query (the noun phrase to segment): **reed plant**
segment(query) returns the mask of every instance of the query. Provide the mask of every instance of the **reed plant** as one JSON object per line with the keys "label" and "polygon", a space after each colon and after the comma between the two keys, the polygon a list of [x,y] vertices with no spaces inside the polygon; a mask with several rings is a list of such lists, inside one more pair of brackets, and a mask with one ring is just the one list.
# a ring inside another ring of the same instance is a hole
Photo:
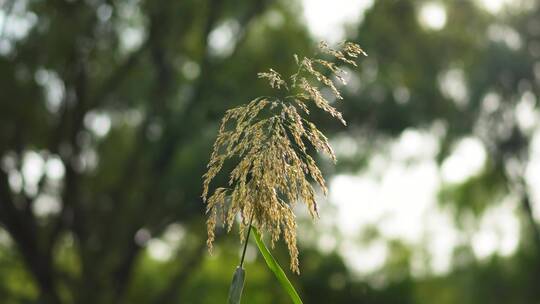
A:
{"label": "reed plant", "polygon": [[[310,154],[313,150],[327,155],[335,162],[336,158],[327,138],[309,118],[310,111],[317,109],[327,113],[346,125],[341,113],[333,106],[326,91],[333,95],[332,101],[343,99],[338,87],[346,84],[342,65],[357,66],[356,59],[367,54],[356,44],[351,42],[344,42],[333,48],[323,41],[318,45],[318,52],[312,57],[293,56],[297,68],[295,73],[286,78],[273,69],[257,74],[259,78],[265,80],[277,93],[273,96],[260,96],[244,105],[228,110],[223,117],[208,165],[208,170],[203,177],[203,198],[206,204],[208,237],[207,242],[210,252],[214,243],[216,226],[219,222],[230,232],[235,222],[239,223],[240,238],[245,243],[239,266],[235,272],[229,295],[229,303],[240,303],[245,276],[243,265],[245,250],[252,229],[257,245],[269,267],[276,275],[295,303],[301,303],[300,298],[262,240],[260,233],[269,237],[272,249],[279,239],[283,238],[290,256],[290,269],[295,273],[300,274],[296,230],[297,225],[292,206],[301,201],[306,205],[312,217],[319,217],[314,185],[318,185],[326,196],[328,190],[323,176],[315,160]],[[212,182],[227,161],[233,163],[233,169],[228,173],[229,179],[227,185],[212,186]]]}

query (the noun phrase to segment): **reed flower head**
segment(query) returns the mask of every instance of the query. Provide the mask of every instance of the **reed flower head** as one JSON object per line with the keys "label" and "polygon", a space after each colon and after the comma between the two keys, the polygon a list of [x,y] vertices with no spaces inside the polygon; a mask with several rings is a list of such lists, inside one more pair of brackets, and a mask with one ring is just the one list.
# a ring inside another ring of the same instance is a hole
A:
{"label": "reed flower head", "polygon": [[[230,231],[237,215],[240,214],[240,233],[242,239],[250,223],[257,227],[259,231],[269,233],[272,246],[283,235],[291,257],[290,268],[299,274],[298,253],[296,242],[296,221],[292,208],[296,202],[305,202],[312,217],[318,217],[318,210],[312,182],[316,183],[326,195],[327,189],[323,176],[315,161],[308,153],[311,148],[328,155],[335,163],[335,155],[323,133],[308,119],[310,104],[324,111],[346,124],[341,113],[335,109],[321,93],[321,87],[328,87],[338,100],[342,98],[334,80],[344,85],[343,71],[335,61],[356,66],[355,59],[360,55],[366,55],[358,45],[350,42],[342,43],[339,49],[332,49],[322,41],[319,47],[322,54],[329,55],[336,60],[293,56],[299,69],[287,79],[272,69],[267,72],[259,73],[258,77],[268,80],[271,87],[277,90],[286,90],[288,95],[284,98],[272,97],[258,97],[247,104],[227,111],[223,117],[204,179],[202,196],[206,203],[208,238],[207,243],[210,250],[214,241],[216,225],[219,221]],[[228,185],[216,188],[210,196],[210,184],[223,167],[226,161],[231,161],[236,165],[230,173]]]}

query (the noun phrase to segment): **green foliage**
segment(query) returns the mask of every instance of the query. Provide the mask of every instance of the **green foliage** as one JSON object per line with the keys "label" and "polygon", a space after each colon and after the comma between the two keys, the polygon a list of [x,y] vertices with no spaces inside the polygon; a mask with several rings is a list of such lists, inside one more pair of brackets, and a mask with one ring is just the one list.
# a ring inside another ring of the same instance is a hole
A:
{"label": "green foliage", "polygon": [[488,209],[492,204],[500,201],[508,191],[506,178],[501,171],[501,168],[497,168],[491,164],[487,164],[477,175],[469,178],[462,183],[446,185],[441,190],[439,194],[439,199],[441,203],[454,211],[458,221],[460,217],[470,212],[476,217],[480,217],[486,209]]}

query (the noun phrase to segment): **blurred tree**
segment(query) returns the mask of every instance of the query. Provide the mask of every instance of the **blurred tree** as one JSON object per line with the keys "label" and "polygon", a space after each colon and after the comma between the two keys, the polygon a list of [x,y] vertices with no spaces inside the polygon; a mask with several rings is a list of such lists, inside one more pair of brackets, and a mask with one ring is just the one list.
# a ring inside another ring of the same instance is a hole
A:
{"label": "blurred tree", "polygon": [[[300,8],[296,2],[267,0],[243,1],[90,0],[86,1],[5,0],[1,3],[5,26],[0,43],[0,226],[10,235],[7,239],[0,230],[0,298],[2,303],[219,303],[225,299],[238,243],[224,238],[220,255],[205,260],[203,209],[200,198],[202,176],[219,119],[226,109],[265,93],[266,85],[253,76],[271,66],[286,74],[293,68],[289,53],[306,53],[314,44],[299,16]],[[312,247],[302,251],[303,275],[295,280],[307,303],[536,303],[540,296],[540,232],[533,216],[530,189],[523,177],[531,155],[530,143],[539,121],[531,125],[521,122],[516,110],[538,111],[540,36],[540,5],[534,1],[521,1],[505,14],[496,17],[479,8],[476,1],[440,1],[448,20],[441,29],[428,27],[418,19],[425,1],[375,1],[360,24],[349,32],[369,53],[360,73],[351,75],[352,88],[344,94],[347,101],[339,105],[350,125],[344,135],[365,144],[359,154],[341,160],[340,170],[356,170],[389,139],[408,128],[441,129],[439,162],[445,161],[457,141],[470,135],[482,140],[488,158],[482,172],[462,183],[444,186],[440,199],[460,219],[470,212],[478,217],[506,196],[518,197],[522,211],[524,236],[520,250],[512,257],[477,262],[467,248],[459,248],[453,261],[455,270],[448,275],[423,278],[410,277],[409,248],[393,240],[391,256],[375,278],[359,278],[345,267],[338,253],[322,254]],[[259,260],[249,268],[244,299],[245,303],[288,303]],[[183,236],[170,261],[158,262],[143,250],[149,242],[172,231]],[[339,133],[338,124],[314,112],[324,129]],[[447,81],[463,85],[462,89],[447,91]],[[287,259],[278,247],[277,255]]]}
{"label": "blurred tree", "polygon": [[[230,2],[210,1],[10,1],[4,3],[12,6],[0,60],[2,101],[0,105],[0,150],[2,157],[0,176],[0,221],[13,240],[24,264],[35,280],[41,301],[48,303],[71,301],[79,303],[121,303],[138,256],[150,237],[158,236],[172,223],[199,223],[203,213],[200,198],[200,180],[215,131],[215,120],[227,107],[244,102],[261,91],[265,84],[252,83],[256,72],[272,65],[285,70],[293,67],[284,59],[283,45],[302,52],[310,42],[306,32],[297,21],[291,4],[263,0]],[[169,283],[154,300],[164,304],[177,296],[177,290],[202,260],[204,247],[202,228],[194,228],[198,241],[184,244],[179,252],[177,270],[170,271]],[[30,28],[24,37],[18,39],[10,29],[9,22],[27,22]],[[40,215],[38,210],[44,201],[59,207]]]}
{"label": "blurred tree", "polygon": [[[347,120],[359,126],[360,134],[371,134],[375,137],[398,134],[406,128],[437,129],[440,136],[440,149],[438,159],[442,164],[462,138],[471,137],[479,139],[485,149],[487,158],[483,168],[479,173],[460,183],[443,185],[439,201],[455,212],[457,221],[463,224],[469,213],[478,218],[491,207],[509,197],[517,200],[522,214],[523,234],[520,251],[511,262],[494,261],[480,269],[468,268],[449,277],[445,284],[466,273],[474,278],[467,286],[455,287],[450,294],[452,298],[437,303],[477,303],[479,299],[492,303],[536,303],[540,296],[539,289],[530,286],[540,282],[540,270],[537,262],[540,258],[540,228],[535,220],[531,192],[534,186],[525,179],[532,152],[531,143],[539,127],[538,96],[540,81],[539,67],[540,5],[535,1],[520,1],[510,4],[508,9],[496,16],[490,14],[473,1],[445,1],[441,2],[396,0],[376,2],[358,28],[358,38],[370,51],[370,61],[365,62],[363,79],[369,80],[345,99],[357,99],[344,105]],[[421,10],[427,4],[441,5],[446,17],[441,29],[422,23]],[[512,284],[497,273],[513,268],[520,284]],[[530,269],[521,268],[520,263],[528,264]],[[435,289],[434,293],[445,292]],[[433,294],[426,299],[437,297]]]}
{"label": "blurred tree", "polygon": [[449,201],[456,203],[458,213],[473,210],[478,216],[490,205],[501,201],[501,195],[515,194],[519,198],[536,251],[540,249],[540,230],[534,219],[530,199],[530,186],[526,185],[524,178],[529,159],[530,143],[539,123],[535,119],[530,126],[520,122],[518,107],[526,107],[532,116],[538,107],[536,94],[539,90],[538,59],[540,55],[538,48],[539,31],[537,22],[540,11],[538,3],[531,1],[523,1],[498,18],[488,14],[471,1],[447,1],[442,3],[448,22],[442,29],[432,29],[419,23],[419,11],[428,1],[399,1],[377,2],[367,15],[358,30],[359,40],[375,50],[369,61],[365,62],[365,72],[372,75],[370,81],[364,84],[357,97],[352,94],[348,97],[359,101],[346,103],[344,112],[349,114],[348,121],[356,122],[362,129],[377,130],[377,135],[396,134],[409,127],[428,128],[442,125],[441,148],[438,159],[442,161],[448,156],[453,145],[464,137],[473,136],[482,141],[487,153],[487,161],[482,173],[458,186],[450,185],[448,191],[443,191],[442,202]]}

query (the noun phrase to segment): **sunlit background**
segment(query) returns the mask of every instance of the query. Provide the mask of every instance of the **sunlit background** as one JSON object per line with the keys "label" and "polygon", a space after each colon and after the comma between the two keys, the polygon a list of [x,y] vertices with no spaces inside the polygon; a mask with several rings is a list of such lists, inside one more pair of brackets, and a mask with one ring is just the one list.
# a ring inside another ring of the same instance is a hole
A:
{"label": "sunlit background", "polygon": [[[416,248],[423,248],[411,256],[412,275],[441,274],[450,271],[452,255],[457,247],[470,243],[476,258],[484,260],[494,255],[507,256],[514,254],[519,244],[519,199],[509,195],[501,199],[501,204],[485,212],[469,231],[460,231],[451,215],[438,204],[438,194],[444,184],[460,184],[481,173],[487,161],[486,151],[481,139],[473,135],[462,138],[453,144],[450,154],[438,166],[436,158],[440,150],[441,133],[445,132],[445,126],[435,124],[428,129],[407,128],[396,138],[384,143],[386,150],[370,157],[365,168],[351,174],[338,174],[331,178],[329,202],[335,215],[331,218],[321,220],[322,227],[315,227],[319,232],[315,241],[322,251],[338,250],[350,268],[361,274],[374,273],[384,265],[389,249],[389,241],[398,239]],[[373,5],[373,1],[354,0],[328,1],[303,0],[304,17],[311,33],[319,39],[337,43],[347,38],[347,30],[362,22],[364,13]],[[519,125],[533,132],[530,149],[531,158],[527,166],[525,178],[533,199],[535,220],[540,220],[540,188],[531,185],[540,185],[540,133],[538,129],[540,113],[535,107],[537,97],[530,92],[523,96],[515,110],[516,119]],[[437,76],[441,92],[459,105],[467,103],[468,94],[463,72],[459,69],[450,69]],[[427,30],[439,31],[445,27],[447,20],[444,2],[428,1],[419,5],[417,20]],[[520,49],[523,43],[518,33],[509,28],[493,25],[486,33],[490,39],[503,41],[511,49]],[[477,2],[481,8],[497,16],[506,11],[520,8],[525,4],[519,1],[486,0]],[[346,155],[363,148],[348,137],[333,140],[338,154]],[[359,244],[357,236],[374,225],[378,231],[381,238],[373,242]],[[487,106],[497,107],[501,101],[497,95],[487,95],[484,100]],[[330,231],[334,225],[342,235],[342,241],[337,243],[332,233],[325,235],[324,230]],[[313,229],[311,223],[301,228],[308,230]]]}
{"label": "sunlit background", "polygon": [[[336,167],[323,157],[319,159],[329,186],[328,197],[319,194],[320,218],[312,220],[304,206],[297,205],[301,276],[290,275],[306,303],[540,303],[540,113],[538,102],[540,79],[540,6],[534,0],[423,1],[313,0],[291,1],[240,1],[234,4],[217,1],[78,1],[0,0],[0,151],[1,155],[0,200],[0,303],[223,303],[241,248],[235,228],[229,235],[220,230],[213,255],[205,251],[204,207],[200,199],[201,181],[219,119],[227,109],[269,91],[253,75],[263,69],[291,70],[292,54],[309,54],[321,39],[336,44],[347,39],[359,43],[370,56],[361,60],[359,71],[349,71],[344,101],[336,104],[350,124],[345,128],[319,114],[313,114],[327,132],[338,159]],[[247,249],[245,303],[290,303],[252,244]],[[289,260],[281,242],[274,251],[285,267]]]}

